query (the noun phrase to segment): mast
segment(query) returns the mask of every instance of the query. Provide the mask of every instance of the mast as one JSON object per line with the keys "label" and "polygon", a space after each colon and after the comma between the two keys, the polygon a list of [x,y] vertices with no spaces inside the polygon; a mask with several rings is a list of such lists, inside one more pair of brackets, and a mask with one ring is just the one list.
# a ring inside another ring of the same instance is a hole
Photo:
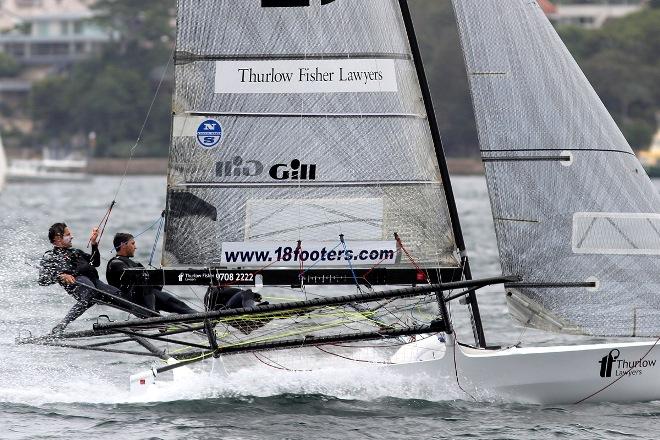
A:
{"label": "mast", "polygon": [[[467,281],[472,278],[469,261],[464,240],[445,156],[442,141],[422,60],[407,0],[399,0],[401,10],[422,94],[440,171],[456,244],[460,254],[464,277]],[[468,295],[467,300],[471,315],[472,326],[476,344],[480,347],[486,347],[486,343],[476,293],[472,292]]]}

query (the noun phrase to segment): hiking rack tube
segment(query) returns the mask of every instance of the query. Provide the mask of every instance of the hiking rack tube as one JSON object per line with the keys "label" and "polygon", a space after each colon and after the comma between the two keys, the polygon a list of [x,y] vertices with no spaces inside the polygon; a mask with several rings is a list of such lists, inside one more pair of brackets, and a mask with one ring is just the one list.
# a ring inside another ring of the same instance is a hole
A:
{"label": "hiking rack tube", "polygon": [[362,294],[358,294],[327,298],[321,298],[303,301],[272,304],[250,308],[242,308],[173,316],[138,319],[119,322],[103,323],[97,323],[93,325],[94,331],[105,331],[165,324],[175,324],[197,322],[201,322],[205,320],[243,315],[253,315],[273,312],[277,312],[326,306],[365,302],[382,299],[410,297],[428,293],[439,292],[463,288],[480,287],[497,284],[501,284],[518,280],[518,277],[494,277],[472,280],[468,280],[428,285]]}
{"label": "hiking rack tube", "polygon": [[113,334],[113,331],[102,332],[94,330],[83,330],[85,331],[80,331],[64,333],[60,335],[49,334],[42,336],[17,337],[14,342],[18,345],[31,344],[38,344],[47,343],[55,341],[60,341],[68,339],[76,339],[94,337]]}
{"label": "hiking rack tube", "polygon": [[45,341],[38,344],[40,345],[54,347],[69,348],[81,350],[101,352],[119,354],[124,354],[140,356],[147,356],[158,357],[163,359],[160,355],[152,352],[146,351],[139,351],[119,349],[114,349],[91,345],[78,345],[53,340],[50,342]]}
{"label": "hiking rack tube", "polygon": [[[447,329],[445,321],[435,320],[428,325],[411,327],[406,329],[394,330],[383,330],[375,332],[366,332],[343,335],[314,337],[306,336],[299,338],[267,342],[261,342],[223,346],[211,351],[185,353],[185,359],[173,364],[154,369],[158,374],[207,359],[211,357],[217,357],[221,355],[238,354],[244,352],[251,352],[292,348],[301,348],[322,345],[328,345],[341,342],[352,342],[373,340],[429,333],[443,332]],[[182,359],[182,357],[173,356],[177,359]]]}

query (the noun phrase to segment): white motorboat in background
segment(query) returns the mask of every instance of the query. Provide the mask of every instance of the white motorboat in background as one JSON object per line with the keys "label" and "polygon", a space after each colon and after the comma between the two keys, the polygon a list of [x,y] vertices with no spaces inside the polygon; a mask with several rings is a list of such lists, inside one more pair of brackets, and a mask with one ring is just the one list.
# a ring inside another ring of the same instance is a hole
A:
{"label": "white motorboat in background", "polygon": [[41,182],[64,181],[84,181],[91,180],[91,176],[87,171],[87,167],[88,163],[86,158],[79,155],[75,155],[71,154],[64,157],[59,157],[48,149],[44,149],[42,159],[12,159],[9,163],[7,170],[7,180],[13,182]]}

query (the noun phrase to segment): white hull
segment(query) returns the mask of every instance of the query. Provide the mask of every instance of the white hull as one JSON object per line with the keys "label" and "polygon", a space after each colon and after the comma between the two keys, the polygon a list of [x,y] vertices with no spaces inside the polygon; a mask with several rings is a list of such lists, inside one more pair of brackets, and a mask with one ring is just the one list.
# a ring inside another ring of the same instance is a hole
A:
{"label": "white hull", "polygon": [[86,172],[87,166],[86,160],[56,159],[15,159],[9,165],[7,169],[7,180],[13,182],[76,182],[91,181],[91,176]]}
{"label": "white hull", "polygon": [[27,183],[32,182],[36,183],[41,182],[85,182],[93,180],[92,179],[90,174],[79,172],[24,172],[13,170],[10,168],[7,174],[7,180],[11,182],[23,182]]}
{"label": "white hull", "polygon": [[[476,349],[455,344],[453,338],[449,337],[446,343],[439,342],[435,336],[406,346],[393,357],[395,364],[391,368],[410,374],[425,374],[439,380],[455,380],[457,374],[462,388],[478,400],[502,399],[508,401],[541,404],[572,404],[582,402],[631,402],[660,400],[660,344],[654,347],[654,342],[615,343],[569,346],[520,348],[514,347],[495,350]],[[638,366],[632,365],[644,358]],[[608,362],[610,353],[613,358]]]}
{"label": "white hull", "polygon": [[[503,401],[537,404],[566,404],[606,402],[634,402],[660,400],[660,344],[654,347],[654,342],[617,343],[570,346],[491,349],[487,350],[455,345],[452,336],[448,337],[446,343],[440,342],[437,337],[431,336],[421,341],[403,346],[391,359],[393,364],[381,367],[402,375],[422,375],[437,383],[456,384],[456,373],[462,389],[466,392],[465,399],[473,398],[479,401]],[[156,385],[157,374],[152,370],[145,370],[130,377],[130,388],[132,393],[143,393]],[[186,366],[175,370],[175,382],[181,378],[187,380],[192,373]],[[635,361],[642,359],[641,365],[633,366]],[[167,364],[177,363],[171,358]],[[610,353],[614,359],[608,363]]]}

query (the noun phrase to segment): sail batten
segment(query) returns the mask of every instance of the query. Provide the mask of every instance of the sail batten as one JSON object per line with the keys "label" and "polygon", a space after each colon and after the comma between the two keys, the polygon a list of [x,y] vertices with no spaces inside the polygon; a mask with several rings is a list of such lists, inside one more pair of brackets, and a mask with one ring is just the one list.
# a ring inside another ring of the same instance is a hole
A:
{"label": "sail batten", "polygon": [[412,55],[404,53],[361,52],[363,53],[307,53],[303,54],[295,53],[272,55],[274,54],[207,54],[203,55],[186,52],[177,52],[174,57],[179,61],[184,61],[188,62],[195,61],[236,60],[254,60],[269,59],[292,60],[307,60],[348,59],[393,59],[410,60]]}
{"label": "sail batten", "polygon": [[324,182],[304,183],[299,182],[281,183],[276,184],[270,183],[248,182],[237,183],[207,182],[187,182],[175,185],[173,187],[187,188],[194,187],[270,187],[274,188],[279,187],[317,187],[336,186],[340,187],[385,186],[436,185],[439,183],[433,181],[373,181],[351,182],[328,181]]}
{"label": "sail batten", "polygon": [[523,282],[506,286],[510,313],[524,325],[559,332],[612,336],[650,336],[660,334],[660,321],[651,318],[660,315],[660,261],[657,257],[658,237],[655,217],[660,211],[660,197],[620,131],[575,61],[535,1],[519,0],[453,0],[467,69],[482,157],[485,167],[503,273],[521,275]]}
{"label": "sail batten", "polygon": [[[177,215],[166,218],[163,266],[222,266],[237,258],[247,258],[243,267],[284,266],[283,249],[317,243],[319,252],[332,248],[339,236],[361,248],[352,259],[307,262],[327,268],[367,268],[380,264],[403,269],[412,265],[396,247],[393,234],[397,233],[415,262],[422,268],[458,267],[455,239],[430,125],[398,0],[341,1],[298,7],[264,8],[259,0],[215,0],[209,1],[179,0],[172,138],[168,176],[168,207],[176,194]],[[394,259],[361,259],[363,255],[377,255],[386,248],[398,254]],[[255,255],[266,255],[265,260],[253,261]]]}
{"label": "sail batten", "polygon": [[244,112],[225,112],[203,111],[191,111],[186,113],[192,116],[248,116],[271,117],[306,118],[403,118],[426,119],[426,115],[421,114],[403,113],[294,113]]}

